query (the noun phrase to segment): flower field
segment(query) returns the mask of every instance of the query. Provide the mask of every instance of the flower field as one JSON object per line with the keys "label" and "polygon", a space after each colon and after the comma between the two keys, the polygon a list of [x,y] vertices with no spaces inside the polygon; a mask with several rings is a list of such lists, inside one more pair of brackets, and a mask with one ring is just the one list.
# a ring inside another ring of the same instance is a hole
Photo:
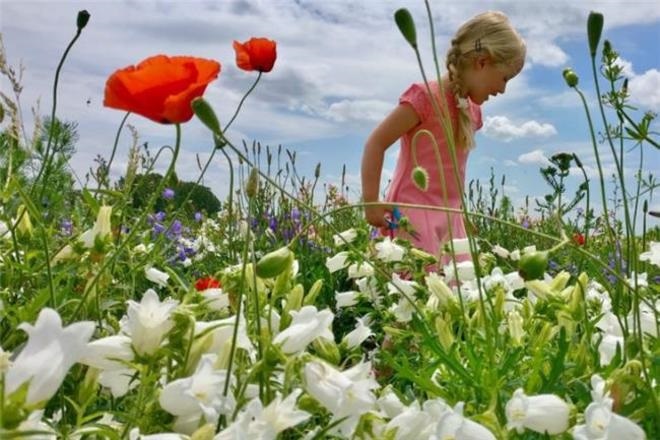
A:
{"label": "flower field", "polygon": [[[0,93],[0,439],[387,439],[434,440],[543,439],[651,439],[660,437],[660,321],[660,228],[647,226],[657,180],[639,178],[632,189],[622,171],[615,178],[621,201],[606,192],[603,173],[590,184],[579,157],[571,152],[556,154],[540,176],[549,188],[536,217],[513,207],[494,181],[468,183],[462,210],[470,237],[451,241],[435,256],[412,247],[409,242],[373,231],[363,218],[363,204],[349,201],[344,185],[319,187],[320,175],[298,178],[294,153],[278,148],[237,142],[224,136],[262,77],[277,68],[277,43],[265,37],[233,42],[237,67],[255,79],[232,118],[223,126],[204,94],[221,73],[220,61],[188,56],[155,55],[118,70],[107,79],[104,106],[127,114],[117,132],[124,130],[128,116],[171,126],[173,142],[153,155],[136,144],[132,146],[127,168],[118,182],[108,178],[118,141],[105,160],[94,164],[86,185],[76,185],[67,167],[77,135],[55,106],[28,131],[21,122],[20,77],[0,50],[0,72],[14,88]],[[637,120],[627,104],[627,86],[612,42],[600,40],[605,17],[591,13],[584,42],[589,46],[600,102],[589,108],[574,70],[563,70],[565,84],[584,105],[594,149],[611,148],[614,155],[633,146],[656,159],[659,146],[650,111]],[[199,182],[181,182],[175,173],[183,133],[191,118],[198,118],[209,131],[209,157],[202,176],[216,154],[229,164],[231,186],[226,200],[219,200]],[[417,51],[415,26],[409,13],[399,9],[392,24]],[[53,94],[57,96],[59,72],[91,17],[80,10],[72,39],[56,72]],[[585,183],[570,195],[563,184],[571,166],[583,171]],[[591,121],[602,117],[609,128],[598,143]],[[169,157],[169,167],[162,176],[152,170],[157,157]],[[422,171],[413,177],[422,188],[429,176]],[[390,229],[409,227],[404,218],[396,218]]]}

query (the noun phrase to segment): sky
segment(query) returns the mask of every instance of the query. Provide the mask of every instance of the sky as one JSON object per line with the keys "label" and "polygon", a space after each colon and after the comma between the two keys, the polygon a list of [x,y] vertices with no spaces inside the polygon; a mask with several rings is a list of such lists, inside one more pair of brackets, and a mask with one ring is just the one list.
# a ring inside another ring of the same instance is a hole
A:
{"label": "sky", "polygon": [[[317,163],[321,163],[321,182],[338,185],[345,164],[349,199],[360,199],[360,165],[364,142],[373,128],[397,105],[399,95],[412,83],[422,81],[415,55],[394,25],[393,14],[399,7],[409,8],[416,22],[422,62],[429,76],[435,75],[428,22],[423,0],[217,0],[213,1],[91,0],[86,1],[0,0],[0,28],[8,64],[23,67],[21,103],[28,132],[32,123],[31,108],[39,104],[38,114],[50,115],[53,75],[64,49],[74,34],[77,11],[87,9],[92,19],[69,54],[59,79],[57,118],[78,122],[79,142],[70,166],[82,180],[99,153],[108,159],[123,112],[103,107],[104,81],[115,71],[157,54],[197,56],[219,60],[223,71],[204,93],[223,123],[229,120],[257,74],[236,68],[232,42],[261,36],[277,41],[278,58],[273,71],[264,75],[226,134],[234,144],[258,142],[275,150],[278,145],[295,152],[298,173],[311,178]],[[597,192],[596,162],[584,110],[577,94],[565,85],[561,70],[571,66],[579,76],[595,122],[600,122],[588,53],[586,22],[591,9],[605,14],[603,38],[612,41],[628,79],[632,105],[641,110],[660,112],[660,9],[656,0],[545,1],[525,0],[491,1],[431,1],[438,56],[442,66],[450,39],[462,22],[485,10],[503,10],[527,42],[528,52],[524,70],[508,84],[506,93],[488,101],[482,108],[484,123],[476,138],[477,147],[469,156],[467,179],[487,183],[493,169],[497,185],[505,175],[504,191],[519,207],[529,195],[532,212],[535,198],[550,192],[538,171],[554,153],[575,151],[581,159]],[[213,147],[208,130],[194,119],[183,126],[182,151],[175,171],[182,180],[197,180],[200,160],[204,164]],[[127,121],[137,131],[140,143],[148,142],[152,151],[174,142],[174,129],[132,114]],[[217,153],[202,182],[223,199],[228,190],[228,168],[223,156]],[[132,133],[124,129],[110,175],[117,177],[125,172]],[[639,165],[640,149],[627,145],[624,163],[630,189]],[[643,175],[660,173],[658,149],[644,145]],[[387,149],[381,188],[385,187],[394,169],[399,148],[398,143]],[[610,177],[615,168],[608,144],[598,145],[606,175]],[[572,189],[582,180],[573,169],[567,185]],[[655,197],[650,206],[660,211],[660,196]],[[3,93],[11,93],[4,78],[0,83]],[[156,167],[163,172],[168,161],[161,160]],[[651,128],[660,131],[657,121]]]}

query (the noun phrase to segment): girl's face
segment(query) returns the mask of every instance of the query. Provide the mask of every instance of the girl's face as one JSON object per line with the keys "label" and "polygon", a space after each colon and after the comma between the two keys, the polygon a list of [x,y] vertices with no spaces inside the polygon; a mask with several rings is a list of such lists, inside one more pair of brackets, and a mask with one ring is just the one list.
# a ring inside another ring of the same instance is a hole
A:
{"label": "girl's face", "polygon": [[522,63],[504,64],[495,64],[487,55],[483,55],[476,58],[471,66],[467,69],[463,76],[465,90],[467,90],[467,94],[474,103],[480,105],[489,99],[489,97],[505,93],[507,82],[518,74],[522,67]]}

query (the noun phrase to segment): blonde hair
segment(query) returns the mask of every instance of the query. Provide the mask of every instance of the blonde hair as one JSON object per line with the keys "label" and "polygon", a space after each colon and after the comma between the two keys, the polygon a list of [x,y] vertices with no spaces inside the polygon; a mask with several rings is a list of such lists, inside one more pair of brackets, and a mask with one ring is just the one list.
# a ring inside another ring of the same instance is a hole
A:
{"label": "blonde hair", "polygon": [[[496,11],[490,11],[475,16],[460,27],[452,40],[446,58],[446,65],[453,92],[457,99],[464,97],[466,92],[463,88],[461,75],[465,68],[473,62],[476,57],[485,53],[498,66],[523,66],[526,50],[525,42],[513,27],[504,13]],[[458,145],[462,145],[470,150],[474,145],[474,132],[471,121],[469,107],[459,104],[458,131],[454,136]]]}

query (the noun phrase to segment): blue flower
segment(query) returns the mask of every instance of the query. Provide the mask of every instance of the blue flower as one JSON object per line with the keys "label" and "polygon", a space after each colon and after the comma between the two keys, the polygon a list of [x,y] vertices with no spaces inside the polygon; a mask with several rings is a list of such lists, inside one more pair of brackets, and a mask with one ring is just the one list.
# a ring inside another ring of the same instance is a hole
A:
{"label": "blue flower", "polygon": [[165,199],[169,200],[175,197],[175,192],[173,189],[169,188],[166,188],[163,190],[162,197]]}

